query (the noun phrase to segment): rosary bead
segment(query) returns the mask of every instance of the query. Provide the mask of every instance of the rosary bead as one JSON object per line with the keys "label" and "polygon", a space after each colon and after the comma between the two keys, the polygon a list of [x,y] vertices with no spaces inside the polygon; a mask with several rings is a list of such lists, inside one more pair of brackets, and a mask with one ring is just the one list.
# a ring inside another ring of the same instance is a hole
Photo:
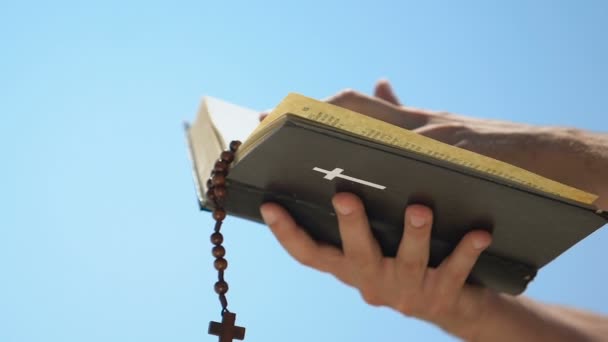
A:
{"label": "rosary bead", "polygon": [[219,171],[213,170],[211,176],[212,176],[211,178],[212,180],[214,176],[219,175],[225,176],[227,175],[227,171]]}
{"label": "rosary bead", "polygon": [[235,152],[236,152],[239,147],[240,147],[241,143],[241,142],[237,140],[230,142],[230,151]]}
{"label": "rosary bead", "polygon": [[206,183],[208,189],[212,187],[213,185],[212,180],[213,179],[209,178]]}
{"label": "rosary bead", "polygon": [[212,247],[212,255],[216,258],[221,258],[225,256],[225,249],[223,246],[219,245]]}
{"label": "rosary bead", "polygon": [[226,188],[223,186],[218,186],[214,188],[214,192],[216,199],[221,200],[222,200],[226,197],[227,191],[226,193]]}
{"label": "rosary bead", "polygon": [[222,244],[223,240],[223,236],[222,234],[218,232],[214,232],[211,236],[210,241],[211,239],[212,244],[217,245],[218,245]]}
{"label": "rosary bead", "polygon": [[214,261],[214,265],[215,269],[219,271],[223,271],[227,269],[228,264],[227,260],[223,258],[219,258]]}
{"label": "rosary bead", "polygon": [[224,175],[220,174],[217,174],[213,176],[212,181],[213,185],[216,186],[224,186],[226,182],[226,179]]}
{"label": "rosary bead", "polygon": [[221,154],[221,158],[220,156],[221,161],[224,161],[229,164],[230,163],[234,160],[234,153],[230,151],[223,151]]}
{"label": "rosary bead", "polygon": [[217,283],[216,281],[214,288],[216,293],[220,295],[222,295],[228,292],[228,284],[224,281],[218,281]]}
{"label": "rosary bead", "polygon": [[213,218],[217,221],[221,221],[225,219],[226,215],[226,211],[220,208],[216,208],[213,212]]}
{"label": "rosary bead", "polygon": [[216,172],[226,172],[228,169],[228,164],[225,162],[220,160],[215,163],[213,171]]}
{"label": "rosary bead", "polygon": [[211,188],[206,192],[206,196],[208,200],[214,202],[216,199],[215,189]]}

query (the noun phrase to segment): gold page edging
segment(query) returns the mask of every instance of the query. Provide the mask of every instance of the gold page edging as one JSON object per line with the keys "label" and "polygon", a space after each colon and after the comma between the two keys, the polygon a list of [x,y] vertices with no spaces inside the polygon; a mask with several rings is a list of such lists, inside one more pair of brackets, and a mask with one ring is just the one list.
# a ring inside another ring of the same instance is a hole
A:
{"label": "gold page edging", "polygon": [[292,114],[332,127],[388,145],[448,162],[524,185],[543,192],[559,196],[563,198],[587,204],[591,204],[597,199],[596,195],[568,186],[507,163],[460,148],[440,142],[386,122],[339,107],[328,103],[315,100],[296,93],[290,93],[252,133],[241,148],[242,153],[246,151],[250,141],[254,141],[275,121],[286,114]]}

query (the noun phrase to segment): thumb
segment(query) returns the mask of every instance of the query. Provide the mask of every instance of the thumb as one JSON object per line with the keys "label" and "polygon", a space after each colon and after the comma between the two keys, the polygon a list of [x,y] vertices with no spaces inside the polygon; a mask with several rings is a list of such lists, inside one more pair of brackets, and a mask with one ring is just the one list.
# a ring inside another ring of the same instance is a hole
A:
{"label": "thumb", "polygon": [[394,92],[388,80],[379,80],[376,84],[374,91],[374,96],[381,99],[386,101],[394,105],[401,106],[401,104]]}

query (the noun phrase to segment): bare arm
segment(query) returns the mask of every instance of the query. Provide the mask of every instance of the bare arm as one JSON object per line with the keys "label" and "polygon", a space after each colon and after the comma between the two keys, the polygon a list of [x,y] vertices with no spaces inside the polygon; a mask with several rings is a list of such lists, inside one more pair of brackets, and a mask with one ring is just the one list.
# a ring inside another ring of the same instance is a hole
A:
{"label": "bare arm", "polygon": [[436,112],[400,106],[387,83],[379,83],[376,90],[376,95],[383,95],[371,97],[348,89],[328,99],[329,102],[394,124],[409,129],[437,140],[473,151],[523,168],[546,177],[595,194],[599,196],[599,200],[595,203],[599,208],[608,209],[608,134],[591,132],[578,129],[547,126],[537,126],[492,120],[474,118],[442,112]]}
{"label": "bare arm", "polygon": [[[337,194],[333,201],[338,219],[343,246],[342,250],[317,243],[303,231],[282,207],[271,203],[262,206],[261,211],[266,223],[289,254],[304,265],[332,274],[341,281],[358,289],[366,303],[390,307],[408,316],[416,317],[433,323],[450,333],[467,341],[604,341],[608,339],[608,318],[589,312],[537,302],[522,296],[511,296],[464,284],[466,278],[481,253],[491,242],[491,236],[486,231],[472,231],[464,236],[452,254],[436,268],[428,268],[429,243],[433,217],[429,208],[415,204],[406,209],[404,223],[404,237],[395,258],[384,258],[373,236],[361,201],[353,194]],[[427,136],[511,163],[545,176],[599,195],[597,206],[608,209],[608,139],[608,135],[554,127],[540,127],[466,117],[418,110],[401,106],[387,83],[380,83],[373,98],[349,90],[329,99],[333,103],[416,131]]]}
{"label": "bare arm", "polygon": [[575,309],[542,303],[530,299],[522,296],[515,297],[502,294],[492,294],[487,302],[484,316],[479,322],[477,331],[471,340],[478,341],[494,341],[498,342],[519,341],[605,341],[608,337],[608,318],[588,312],[580,311]]}
{"label": "bare arm", "polygon": [[599,195],[599,199],[595,203],[598,208],[608,210],[608,134],[596,133],[575,129],[549,127],[540,129],[543,139],[547,141],[546,155],[537,162],[531,161],[527,163],[531,167],[532,171],[559,181]]}

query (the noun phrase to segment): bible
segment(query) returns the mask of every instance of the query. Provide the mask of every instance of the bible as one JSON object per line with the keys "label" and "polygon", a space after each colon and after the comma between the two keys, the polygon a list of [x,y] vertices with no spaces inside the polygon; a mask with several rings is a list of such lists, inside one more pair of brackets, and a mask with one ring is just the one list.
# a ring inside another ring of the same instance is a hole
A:
{"label": "bible", "polygon": [[217,157],[231,139],[241,139],[243,143],[237,152],[226,180],[227,194],[224,205],[228,214],[263,223],[259,210],[261,203],[275,202],[285,207],[295,219],[313,238],[339,247],[341,243],[331,199],[336,192],[350,192],[359,196],[364,202],[373,232],[386,256],[395,256],[403,231],[403,213],[406,206],[415,203],[427,205],[433,209],[434,216],[429,267],[437,266],[453,249],[464,234],[472,229],[487,229],[493,236],[493,244],[483,252],[469,276],[467,282],[511,294],[520,294],[542,267],[608,222],[608,213],[592,205],[597,196],[548,179],[515,166],[428,138],[403,128],[339,107],[297,94],[290,94],[259,124],[258,113],[214,98],[205,98],[192,125],[186,124],[187,144],[192,162],[195,186],[201,210],[208,210],[211,202],[206,198],[207,182]]}

